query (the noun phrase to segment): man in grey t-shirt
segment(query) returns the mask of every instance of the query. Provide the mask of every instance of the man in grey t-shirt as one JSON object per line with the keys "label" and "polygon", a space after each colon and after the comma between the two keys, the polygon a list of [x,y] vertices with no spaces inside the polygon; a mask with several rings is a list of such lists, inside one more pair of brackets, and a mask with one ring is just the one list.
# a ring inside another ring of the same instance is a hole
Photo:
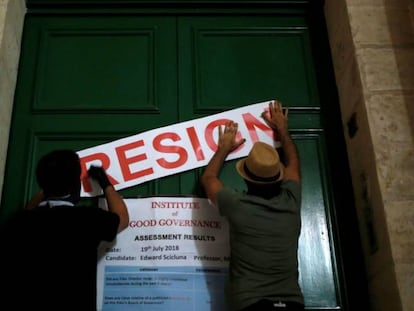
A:
{"label": "man in grey t-shirt", "polygon": [[259,141],[254,144],[247,157],[237,162],[236,169],[246,183],[247,192],[238,192],[224,185],[219,178],[219,174],[225,160],[229,153],[244,143],[245,139],[237,139],[237,123],[230,121],[226,124],[223,131],[220,126],[218,147],[201,177],[201,183],[209,200],[219,208],[220,212],[229,221],[231,254],[229,283],[227,289],[227,296],[231,311],[304,310],[303,296],[298,281],[298,242],[301,226],[300,210],[301,202],[301,185],[300,162],[296,146],[292,139],[288,130],[288,109],[283,110],[281,103],[273,100],[269,105],[269,111],[262,114],[263,118],[274,131],[281,144],[284,157],[284,164],[281,163],[278,152],[274,147]]}

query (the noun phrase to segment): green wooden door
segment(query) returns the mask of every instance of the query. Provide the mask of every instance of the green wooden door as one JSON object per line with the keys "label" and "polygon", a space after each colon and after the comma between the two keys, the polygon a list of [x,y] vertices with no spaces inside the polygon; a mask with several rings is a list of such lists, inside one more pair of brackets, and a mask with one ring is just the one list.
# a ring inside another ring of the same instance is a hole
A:
{"label": "green wooden door", "polygon": [[[25,23],[22,51],[0,215],[3,220],[13,211],[21,207],[37,190],[34,175],[35,166],[41,155],[55,148],[68,148],[80,150],[159,127],[205,116],[277,97],[289,108],[290,129],[298,146],[302,161],[303,183],[303,228],[300,240],[300,280],[305,296],[306,307],[315,310],[348,310],[353,302],[353,286],[362,280],[359,275],[350,283],[343,272],[348,270],[347,262],[341,254],[340,231],[337,226],[337,200],[329,163],[335,161],[327,151],[328,144],[319,87],[324,84],[318,76],[312,49],[312,41],[306,14],[301,9],[297,13],[281,14],[285,11],[231,14],[227,11],[214,14],[197,11],[190,14],[175,11],[169,14],[66,14],[58,16],[51,14],[28,14]],[[126,197],[169,195],[203,195],[197,180],[202,169],[196,169],[159,179],[120,191]],[[221,172],[225,182],[241,190],[245,186],[234,170],[234,161],[229,161]]]}

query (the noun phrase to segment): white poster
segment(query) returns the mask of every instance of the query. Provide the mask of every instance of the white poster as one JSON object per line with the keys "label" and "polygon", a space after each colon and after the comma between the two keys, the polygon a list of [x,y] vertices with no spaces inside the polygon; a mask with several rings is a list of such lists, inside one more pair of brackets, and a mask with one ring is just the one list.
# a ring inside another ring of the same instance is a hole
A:
{"label": "white poster", "polygon": [[[209,203],[207,199],[183,197],[148,197],[150,198],[125,199],[130,217],[129,227],[120,233],[114,243],[106,243],[101,245],[98,264],[97,297],[98,310],[109,311],[147,310],[152,311],[170,310],[183,311],[227,311],[224,296],[224,288],[228,272],[229,254],[228,226],[225,219],[219,215],[218,209]],[[100,204],[106,204],[103,199]]]}
{"label": "white poster", "polygon": [[261,116],[263,112],[268,110],[269,101],[267,101],[227,111],[206,117],[175,124],[169,126],[158,128],[108,143],[79,151],[82,168],[82,196],[94,196],[101,193],[101,189],[92,185],[86,176],[86,172],[91,164],[102,166],[106,171],[111,182],[117,190],[136,185],[158,178],[205,166],[217,149],[218,127],[223,125],[230,120],[237,122],[239,127],[237,137],[246,139],[245,143],[230,153],[226,160],[230,160],[246,156],[255,142],[260,140],[278,148],[279,142],[273,130],[269,127]]}

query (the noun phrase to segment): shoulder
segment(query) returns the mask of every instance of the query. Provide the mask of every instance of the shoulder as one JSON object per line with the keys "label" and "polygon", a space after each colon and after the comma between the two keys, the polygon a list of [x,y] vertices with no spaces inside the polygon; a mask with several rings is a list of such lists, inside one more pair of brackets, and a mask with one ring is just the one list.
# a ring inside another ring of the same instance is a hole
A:
{"label": "shoulder", "polygon": [[219,201],[221,200],[219,199],[231,198],[238,197],[241,193],[236,190],[232,188],[226,187],[222,187],[217,193]]}
{"label": "shoulder", "polygon": [[292,179],[283,179],[281,183],[281,187],[286,188],[301,188],[301,183],[296,180]]}
{"label": "shoulder", "polygon": [[119,216],[115,213],[107,210],[96,205],[76,205],[74,208],[78,214],[88,215],[92,217],[110,217]]}
{"label": "shoulder", "polygon": [[234,189],[226,186],[224,186],[217,192],[220,193],[230,194],[234,194],[238,193],[237,190]]}
{"label": "shoulder", "polygon": [[298,200],[302,199],[301,198],[301,194],[302,188],[301,190],[301,185],[298,181],[290,179],[288,180],[283,180],[281,184],[281,190],[285,192],[292,196]]}
{"label": "shoulder", "polygon": [[43,212],[43,211],[37,208],[36,208],[28,210],[29,209],[23,209],[16,212],[9,218],[5,224],[4,228],[10,229],[16,226],[21,227],[25,226],[25,223],[29,223],[40,218],[41,220]]}
{"label": "shoulder", "polygon": [[217,199],[218,197],[217,203],[220,209],[229,207],[236,203],[240,198],[242,194],[242,193],[234,189],[227,187],[223,187],[223,188],[219,190],[217,194]]}

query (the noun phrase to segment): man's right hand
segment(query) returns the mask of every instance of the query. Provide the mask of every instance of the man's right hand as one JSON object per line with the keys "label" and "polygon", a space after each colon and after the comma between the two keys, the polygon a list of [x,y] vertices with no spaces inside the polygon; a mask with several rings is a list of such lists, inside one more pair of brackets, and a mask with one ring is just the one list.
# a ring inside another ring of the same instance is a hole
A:
{"label": "man's right hand", "polygon": [[108,178],[108,177],[105,171],[102,167],[94,166],[93,165],[89,168],[88,172],[89,176],[93,179],[97,181],[103,190],[105,190],[108,186],[112,185]]}

